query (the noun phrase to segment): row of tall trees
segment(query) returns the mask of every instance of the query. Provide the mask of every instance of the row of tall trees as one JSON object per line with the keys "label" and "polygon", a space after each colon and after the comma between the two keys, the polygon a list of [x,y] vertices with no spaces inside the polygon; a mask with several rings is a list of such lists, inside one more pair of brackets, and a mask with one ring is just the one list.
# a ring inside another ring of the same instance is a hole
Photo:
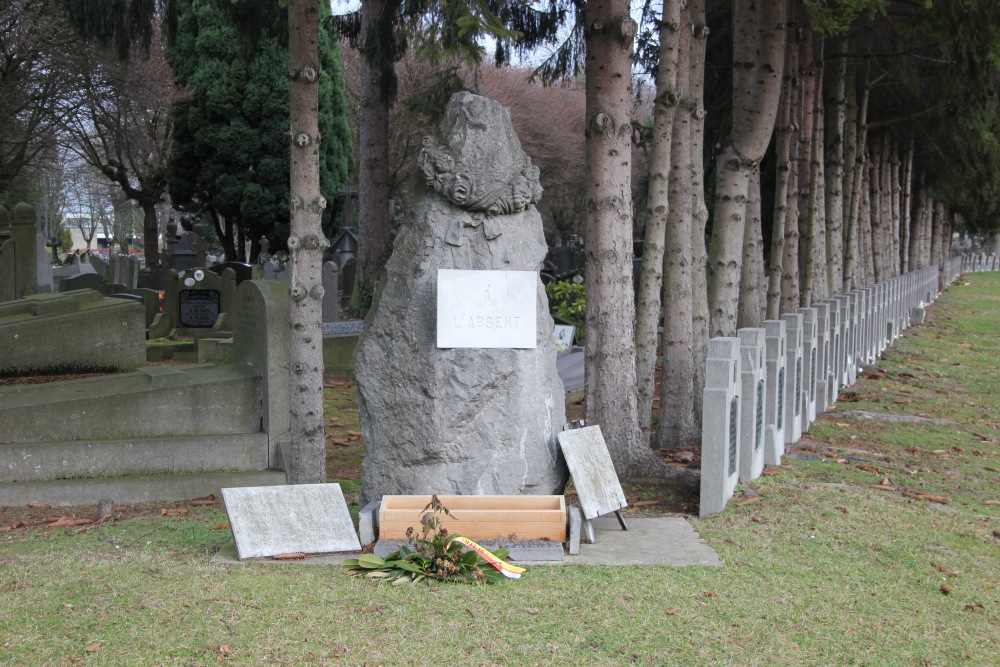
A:
{"label": "row of tall trees", "polygon": [[[667,1],[653,23],[637,25],[625,0],[555,0],[535,6],[520,2],[430,3],[364,0],[360,14],[340,24],[361,50],[360,180],[362,281],[375,282],[387,249],[389,182],[387,115],[396,99],[395,65],[409,48],[430,57],[460,56],[475,65],[483,54],[477,38],[494,35],[500,62],[513,50],[553,41],[563,25],[573,30],[538,73],[553,77],[585,74],[583,194],[586,238],[588,420],[602,425],[621,476],[637,476],[653,469],[649,441],[662,448],[697,441],[702,367],[708,335],[724,335],[850,287],[931,263],[946,253],[951,226],[960,212],[968,225],[996,225],[996,38],[997,8],[985,0],[937,0],[921,4],[898,0]],[[318,350],[318,264],[325,242],[320,223],[327,199],[319,183],[327,133],[319,124],[321,74],[337,66],[322,59],[321,9],[315,0],[289,0],[287,36],[272,43],[257,35],[251,58],[225,50],[246,39],[246,19],[274,15],[261,3],[234,3],[234,38],[199,52],[198,40],[175,46],[209,69],[201,85],[195,68],[181,76],[208,101],[181,121],[195,141],[213,100],[237,119],[227,129],[237,152],[264,154],[239,133],[253,111],[236,103],[227,85],[248,76],[258,59],[279,60],[268,49],[287,42],[289,182],[293,359],[296,411],[292,480],[321,480],[321,360]],[[635,37],[658,84],[647,150],[650,168],[646,215],[635,216],[631,178],[634,137],[644,125],[631,115]],[[94,2],[69,13],[83,31],[119,45],[146,38],[141,17],[157,4],[135,0],[121,22],[93,20]],[[216,209],[220,222],[248,216],[244,206],[267,210],[263,171],[277,175],[277,165],[233,160],[243,170],[240,208]],[[635,219],[646,219],[644,268],[637,305],[633,298],[631,261]],[[219,164],[187,171],[191,201],[210,201],[201,188]],[[662,376],[655,377],[655,325],[664,322]],[[655,432],[651,420],[655,382],[663,388]],[[208,4],[176,1],[166,7],[196,9]],[[175,162],[177,175],[192,165]],[[277,104],[261,93],[261,105]]]}
{"label": "row of tall trees", "polygon": [[[658,26],[657,96],[653,128],[648,219],[636,336],[639,395],[648,407],[657,381],[663,390],[652,444],[666,448],[698,442],[704,349],[708,336],[725,336],[841,292],[939,262],[947,256],[956,220],[977,229],[996,229],[1000,204],[995,196],[998,122],[996,100],[999,8],[993,3],[938,0],[922,4],[881,0],[722,2],[665,2]],[[654,380],[655,324],[663,318],[662,376]]]}

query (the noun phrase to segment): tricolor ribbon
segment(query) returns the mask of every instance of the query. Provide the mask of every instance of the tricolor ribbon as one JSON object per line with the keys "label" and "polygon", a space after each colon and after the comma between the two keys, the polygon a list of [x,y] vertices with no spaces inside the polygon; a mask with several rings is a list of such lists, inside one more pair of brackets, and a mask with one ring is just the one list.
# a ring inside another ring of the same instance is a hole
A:
{"label": "tricolor ribbon", "polygon": [[459,536],[456,536],[452,539],[459,542],[475,552],[487,562],[498,570],[500,573],[509,578],[518,579],[527,569],[507,563],[477,543],[467,538]]}

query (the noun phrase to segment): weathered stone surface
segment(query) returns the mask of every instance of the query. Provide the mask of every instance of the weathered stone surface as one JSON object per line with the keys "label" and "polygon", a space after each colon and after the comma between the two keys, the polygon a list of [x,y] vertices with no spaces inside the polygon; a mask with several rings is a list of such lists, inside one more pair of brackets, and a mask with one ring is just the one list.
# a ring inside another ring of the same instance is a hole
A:
{"label": "weathered stone surface", "polygon": [[533,204],[541,196],[536,173],[510,126],[509,112],[496,102],[463,92],[451,99],[438,137],[425,140],[420,172],[403,200],[403,223],[355,354],[361,425],[366,447],[361,494],[370,501],[387,494],[561,494],[568,473],[558,454],[556,435],[565,421],[564,392],[556,370],[552,322],[541,280],[536,281],[536,348],[530,349],[437,348],[435,301],[438,269],[538,271],[546,253],[540,217]]}

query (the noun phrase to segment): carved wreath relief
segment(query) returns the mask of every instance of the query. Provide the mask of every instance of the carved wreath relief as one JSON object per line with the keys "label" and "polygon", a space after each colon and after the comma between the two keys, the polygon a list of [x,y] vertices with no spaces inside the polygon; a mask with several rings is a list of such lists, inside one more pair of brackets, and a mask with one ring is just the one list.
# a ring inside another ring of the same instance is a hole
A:
{"label": "carved wreath relief", "polygon": [[428,186],[453,204],[470,211],[483,212],[490,216],[504,215],[522,212],[541,199],[542,188],[539,182],[539,169],[532,165],[529,158],[525,156],[525,167],[507,183],[479,183],[469,172],[458,169],[454,158],[447,147],[442,146],[436,138],[428,136],[423,139],[423,147],[418,157],[418,163]]}

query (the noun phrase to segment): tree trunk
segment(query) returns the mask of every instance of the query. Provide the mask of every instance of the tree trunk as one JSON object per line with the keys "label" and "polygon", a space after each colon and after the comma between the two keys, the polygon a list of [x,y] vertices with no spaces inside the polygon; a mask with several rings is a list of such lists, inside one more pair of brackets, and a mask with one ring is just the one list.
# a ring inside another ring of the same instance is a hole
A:
{"label": "tree trunk", "polygon": [[[713,336],[734,336],[736,331],[742,257],[744,214],[750,172],[756,168],[768,145],[774,127],[781,87],[785,38],[785,1],[778,0],[758,6],[749,0],[736,0],[733,19],[734,40],[756,39],[756,61],[745,108],[734,108],[733,133],[721,148],[716,161],[716,185],[715,212],[709,258],[709,299],[711,318],[711,332]],[[743,99],[742,94],[733,99]]]}
{"label": "tree trunk", "polygon": [[[678,75],[681,61],[686,68],[688,58],[679,58],[682,32],[691,34],[687,24],[681,25],[680,4],[675,2],[664,3],[660,35],[660,60],[656,78],[656,93],[649,165],[649,188],[647,204],[648,218],[646,224],[636,314],[635,340],[636,344],[637,404],[640,427],[644,441],[648,443],[656,379],[657,343],[657,330],[661,315],[664,269],[664,250],[667,219],[670,208],[669,184],[671,169],[671,144],[675,112],[683,91],[678,89]],[[688,247],[687,257],[690,258],[690,234],[686,243]]]}
{"label": "tree trunk", "polygon": [[291,263],[290,288],[290,370],[291,453],[288,474],[288,481],[294,484],[326,482],[324,429],[322,331],[321,327],[323,288],[321,281],[322,254],[328,243],[321,229],[321,215],[326,203],[320,192],[319,171],[318,81],[319,77],[317,0],[290,0],[288,6],[289,38],[288,53],[290,131],[290,234],[288,240]]}
{"label": "tree trunk", "polygon": [[693,28],[689,70],[689,97],[692,105],[690,154],[691,172],[692,221],[691,228],[692,270],[692,324],[694,367],[694,384],[690,401],[694,404],[696,427],[699,431],[695,441],[700,442],[700,431],[702,420],[702,400],[705,366],[707,356],[709,321],[709,312],[707,296],[707,253],[705,237],[709,213],[705,197],[704,176],[704,121],[706,114],[704,106],[704,91],[705,61],[708,31],[706,24],[705,0],[689,0],[688,9]]}
{"label": "tree trunk", "polygon": [[846,76],[847,44],[846,37],[842,36],[835,41],[831,75],[826,78],[826,105],[827,109],[825,137],[826,183],[826,234],[828,293],[835,294],[842,290],[844,281],[843,272],[844,244],[843,228],[844,212],[844,169],[846,110]]}
{"label": "tree trunk", "polygon": [[693,395],[695,363],[693,344],[692,208],[691,183],[691,138],[692,104],[687,94],[690,71],[691,26],[685,15],[682,19],[682,36],[679,41],[680,55],[677,62],[678,68],[677,85],[682,97],[674,118],[669,186],[670,207],[665,236],[663,308],[664,335],[663,340],[661,396],[655,442],[658,449],[673,448],[699,442]]}
{"label": "tree trunk", "polygon": [[912,243],[911,235],[912,225],[912,215],[913,167],[914,161],[915,143],[912,137],[907,144],[906,157],[903,166],[901,200],[900,241],[900,274],[906,274],[911,270],[909,265],[910,247]]}
{"label": "tree trunk", "polygon": [[940,266],[941,260],[941,242],[942,230],[945,224],[945,220],[947,216],[947,209],[945,203],[937,203],[935,207],[935,212],[931,228],[930,261],[930,266]]}
{"label": "tree trunk", "polygon": [[884,141],[873,141],[869,183],[871,195],[870,212],[870,220],[871,230],[870,241],[874,273],[873,278],[875,283],[879,283],[887,278],[884,267],[883,228],[884,223],[882,201],[883,196],[882,183]]}
{"label": "tree trunk", "polygon": [[807,22],[801,29],[803,35],[799,48],[799,69],[800,89],[798,114],[799,122],[798,167],[798,217],[797,222],[799,230],[799,306],[808,306],[814,301],[813,294],[815,276],[814,227],[813,206],[813,151],[816,81],[812,31]]}
{"label": "tree trunk", "polygon": [[[776,132],[775,161],[776,167],[775,190],[767,300],[767,319],[777,319],[782,312],[782,302],[784,282],[783,270],[786,239],[786,232],[790,227],[788,223],[788,197],[791,166],[791,147],[794,130],[792,120],[793,95],[795,94],[795,72],[797,57],[797,46],[793,40],[789,39],[786,45],[783,81]],[[797,271],[788,277],[788,288],[796,291],[795,301],[797,302]],[[797,247],[797,228],[795,234],[795,243]]]}
{"label": "tree trunk", "polygon": [[823,49],[824,43],[821,37],[813,36],[816,40],[814,58],[815,65],[813,138],[810,171],[810,202],[809,221],[813,239],[813,272],[812,303],[827,299],[830,293],[828,286],[826,239],[825,173],[823,156],[825,143],[824,136],[825,122],[824,99],[822,93],[824,86]]}
{"label": "tree trunk", "polygon": [[586,51],[586,211],[586,299],[585,400],[588,423],[601,427],[619,477],[628,478],[643,474],[653,457],[647,443],[642,441],[637,410],[634,329],[635,310],[632,283],[631,139],[630,98],[631,52],[637,26],[630,16],[628,0],[592,0],[586,5],[585,29]]}
{"label": "tree trunk", "polygon": [[922,232],[923,220],[927,203],[927,197],[922,178],[917,179],[918,185],[915,194],[916,202],[915,209],[910,221],[910,226],[908,252],[907,262],[909,271],[917,270],[923,268],[920,262],[920,250],[922,243]]}
{"label": "tree trunk", "polygon": [[874,257],[872,240],[873,236],[872,229],[872,215],[873,208],[871,194],[871,179],[875,172],[873,160],[869,160],[861,172],[861,199],[859,213],[859,247],[861,251],[861,285],[870,285],[875,284]]}
{"label": "tree trunk", "polygon": [[890,144],[890,159],[888,167],[889,188],[890,196],[889,200],[891,225],[890,242],[890,248],[891,276],[898,276],[901,271],[901,254],[900,250],[902,237],[901,230],[901,200],[902,192],[900,171],[901,167],[900,153],[898,143],[894,139]]}
{"label": "tree trunk", "polygon": [[366,310],[383,267],[387,259],[391,224],[388,202],[390,198],[389,171],[389,111],[395,97],[395,76],[393,64],[384,51],[392,37],[392,20],[398,4],[397,0],[363,0],[361,7],[361,53],[359,141],[358,196],[359,221],[358,238],[358,269],[351,304],[356,309]]}
{"label": "tree trunk", "polygon": [[[864,179],[867,136],[867,110],[870,87],[866,68],[863,92],[855,110],[848,115],[848,142],[845,153],[845,161],[850,173],[848,181],[850,185],[850,203],[848,208],[845,235],[844,283],[842,288],[846,291],[863,285],[859,257],[864,244],[859,241],[867,237],[861,235],[859,218],[861,206]],[[846,90],[849,99],[857,99],[856,81],[851,67]]]}
{"label": "tree trunk", "polygon": [[764,266],[760,192],[760,174],[758,169],[751,173],[748,184],[748,195],[745,210],[746,223],[744,229],[740,298],[737,321],[738,328],[759,326],[766,315],[766,284]]}

